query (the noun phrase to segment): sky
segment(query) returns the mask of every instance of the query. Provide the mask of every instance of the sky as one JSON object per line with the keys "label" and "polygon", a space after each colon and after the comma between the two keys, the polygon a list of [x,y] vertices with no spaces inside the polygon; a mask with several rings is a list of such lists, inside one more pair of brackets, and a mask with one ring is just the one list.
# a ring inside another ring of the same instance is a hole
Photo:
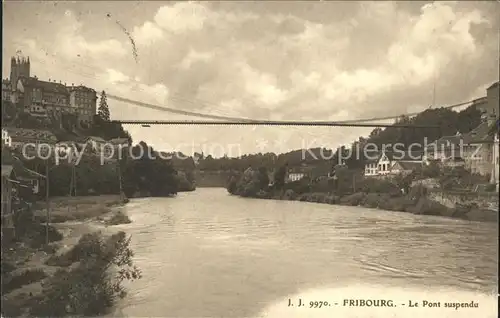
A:
{"label": "sky", "polygon": [[[317,1],[221,2],[47,1],[7,2],[3,3],[3,20],[2,77],[9,78],[11,56],[30,56],[32,74],[40,79],[85,85],[110,94],[157,105],[207,114],[267,120],[343,120],[402,114],[474,99],[486,95],[486,88],[499,79],[499,47],[500,5],[499,1],[391,2],[335,2]],[[295,149],[319,147],[335,148],[369,134],[371,128],[319,127],[154,126],[146,127],[125,125],[136,143],[143,140],[157,149],[166,151],[201,152],[215,156],[238,156],[246,153],[285,152]],[[112,119],[157,120],[197,120],[193,118],[144,108],[108,99]]]}

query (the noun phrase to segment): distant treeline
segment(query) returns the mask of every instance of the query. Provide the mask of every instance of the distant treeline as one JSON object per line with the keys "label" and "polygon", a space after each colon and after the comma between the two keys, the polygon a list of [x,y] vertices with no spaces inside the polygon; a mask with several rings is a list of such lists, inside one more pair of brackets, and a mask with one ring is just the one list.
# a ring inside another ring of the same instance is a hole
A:
{"label": "distant treeline", "polygon": [[[458,132],[463,133],[469,132],[480,124],[481,112],[473,105],[459,112],[444,108],[428,109],[414,117],[401,116],[394,125],[400,125],[404,124],[415,125],[436,126],[440,129],[402,128],[397,127],[381,128],[376,128],[366,137],[361,137],[352,143],[351,149],[363,149],[357,144],[371,143],[377,145],[380,150],[383,145],[390,145],[401,144],[407,146],[413,143],[423,143],[426,137],[428,142],[432,142],[444,136],[454,135]],[[273,170],[288,162],[288,167],[296,167],[302,164],[312,164],[316,166],[326,166],[331,167],[339,163],[338,150],[334,150],[322,148],[314,148],[307,151],[297,150],[282,154],[271,153],[246,155],[239,158],[219,158],[215,159],[210,156],[205,157],[199,154],[195,154],[199,159],[198,169],[208,171],[220,170],[225,171],[243,171],[249,167],[257,168],[264,167],[269,170]],[[361,152],[360,156],[353,156],[345,162],[350,168],[363,168],[365,161]],[[332,158],[324,161],[320,158]],[[344,147],[341,151],[348,151]]]}

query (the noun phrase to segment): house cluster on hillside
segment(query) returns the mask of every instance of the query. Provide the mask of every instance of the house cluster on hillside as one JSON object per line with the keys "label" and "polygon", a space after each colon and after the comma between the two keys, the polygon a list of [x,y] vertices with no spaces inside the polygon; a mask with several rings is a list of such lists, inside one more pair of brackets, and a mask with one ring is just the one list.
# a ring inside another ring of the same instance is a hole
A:
{"label": "house cluster on hillside", "polygon": [[[443,166],[451,167],[462,166],[473,173],[490,176],[490,182],[497,185],[498,192],[499,174],[499,101],[500,82],[496,82],[487,89],[487,96],[477,99],[474,103],[482,113],[481,123],[474,129],[467,133],[450,136],[444,136],[427,145],[425,149],[420,149],[416,151],[387,151],[373,152],[365,159],[364,176],[378,178],[389,177],[401,174],[407,174],[433,162]],[[335,178],[335,168],[329,173],[313,171],[318,167],[304,165],[288,169],[285,182],[293,182],[308,177],[312,179],[317,179],[322,177]]]}
{"label": "house cluster on hillside", "polygon": [[52,132],[45,130],[18,128],[7,127],[2,129],[4,134],[8,139],[8,144],[4,143],[4,145],[17,153],[26,155],[31,157],[36,156],[43,157],[53,155],[57,152],[62,155],[62,153],[68,153],[68,151],[84,149],[84,155],[106,158],[106,162],[114,162],[118,153],[117,149],[128,146],[128,140],[124,138],[115,138],[107,141],[98,136],[75,136],[69,139],[58,139]]}
{"label": "house cluster on hillside", "polygon": [[477,106],[482,112],[481,122],[479,126],[467,133],[463,134],[458,133],[452,136],[444,136],[428,145],[422,152],[395,158],[394,153],[384,152],[380,153],[376,160],[366,161],[365,170],[365,176],[372,177],[380,177],[404,173],[409,173],[419,167],[435,162],[441,165],[451,167],[462,166],[473,173],[484,175],[490,175],[490,182],[497,185],[498,192],[499,174],[499,101],[500,81],[490,86],[487,90],[487,96],[478,100]]}
{"label": "house cluster on hillside", "polygon": [[76,115],[80,123],[90,125],[96,112],[97,95],[95,90],[81,85],[75,86],[53,80],[43,81],[34,76],[32,77],[30,71],[30,59],[16,58],[12,57],[11,64],[10,78],[2,80],[2,102],[10,102],[17,107],[23,112],[39,118],[46,118],[59,117],[64,113]]}

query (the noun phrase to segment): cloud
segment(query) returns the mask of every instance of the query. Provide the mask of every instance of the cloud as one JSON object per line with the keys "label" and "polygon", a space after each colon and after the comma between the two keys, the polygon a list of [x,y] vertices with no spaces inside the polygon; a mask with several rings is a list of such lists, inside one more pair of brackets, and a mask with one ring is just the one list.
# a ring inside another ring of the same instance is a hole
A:
{"label": "cloud", "polygon": [[122,42],[115,39],[109,39],[98,41],[89,41],[79,33],[81,30],[83,24],[77,20],[73,12],[67,9],[64,16],[58,24],[62,26],[58,33],[55,41],[57,52],[71,58],[79,56],[94,56],[111,58],[112,57],[122,57],[127,54],[127,50]]}
{"label": "cloud", "polygon": [[108,81],[112,84],[114,84],[126,82],[130,80],[130,77],[118,71],[111,69],[107,69],[106,72],[107,70]]}
{"label": "cloud", "polygon": [[246,64],[240,64],[239,68],[239,72],[245,80],[245,88],[247,93],[254,96],[261,102],[266,104],[270,106],[278,104],[285,100],[287,97],[287,92],[278,88],[277,85],[277,80],[275,76],[254,70]]}
{"label": "cloud", "polygon": [[197,31],[202,29],[206,20],[214,17],[215,13],[206,8],[204,5],[194,2],[182,2],[171,6],[164,6],[159,9],[154,18],[157,25],[168,31],[176,33],[181,33],[189,31]]}
{"label": "cloud", "polygon": [[191,49],[186,57],[180,62],[179,66],[184,69],[187,69],[191,67],[194,63],[199,61],[204,62],[208,62],[213,58],[214,54],[214,52],[198,52]]}
{"label": "cloud", "polygon": [[146,21],[143,25],[138,27],[134,27],[132,34],[132,38],[133,38],[137,45],[144,46],[150,45],[150,44],[163,38],[164,34],[161,28],[156,24],[154,22]]}

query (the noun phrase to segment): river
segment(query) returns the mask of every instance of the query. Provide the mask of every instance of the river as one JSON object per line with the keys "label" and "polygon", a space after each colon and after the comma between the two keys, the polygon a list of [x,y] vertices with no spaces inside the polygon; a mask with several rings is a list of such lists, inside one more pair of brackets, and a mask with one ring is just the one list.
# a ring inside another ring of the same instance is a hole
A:
{"label": "river", "polygon": [[[224,188],[202,188],[190,193],[181,193],[175,198],[156,198],[134,199],[124,208],[134,223],[118,226],[131,234],[136,263],[143,272],[143,279],[127,284],[129,295],[118,305],[114,316],[137,317],[263,317],[282,318],[305,317],[472,317],[497,317],[497,275],[498,235],[497,224],[483,223],[362,208],[300,202],[245,199],[228,195]],[[393,299],[395,307],[344,307],[344,299]],[[446,302],[472,302],[479,304],[477,308],[444,308]],[[440,302],[440,307],[422,307],[423,301]],[[323,308],[310,308],[309,301],[317,301]],[[302,308],[296,307],[300,297],[305,304]],[[409,302],[418,303],[418,307],[409,308]],[[289,298],[293,300],[295,307],[288,307]]]}

